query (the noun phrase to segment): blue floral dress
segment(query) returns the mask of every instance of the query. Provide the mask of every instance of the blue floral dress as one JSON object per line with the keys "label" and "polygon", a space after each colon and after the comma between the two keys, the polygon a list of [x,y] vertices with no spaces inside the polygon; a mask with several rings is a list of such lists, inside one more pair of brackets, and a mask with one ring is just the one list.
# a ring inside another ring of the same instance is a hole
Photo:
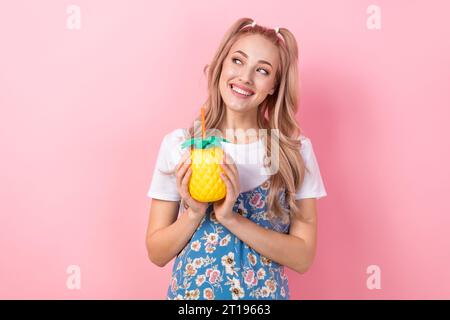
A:
{"label": "blue floral dress", "polygon": [[[167,300],[204,299],[210,300],[265,299],[289,299],[288,279],[283,266],[261,255],[243,242],[216,220],[212,203],[210,203],[204,218],[188,243],[176,257],[167,296]],[[234,206],[233,211],[268,229],[283,233],[289,233],[289,218],[284,219],[272,217],[268,217],[266,200],[271,180],[267,180],[259,186],[251,190],[239,194]],[[280,204],[285,208],[289,208],[285,201],[284,192],[279,193]]]}

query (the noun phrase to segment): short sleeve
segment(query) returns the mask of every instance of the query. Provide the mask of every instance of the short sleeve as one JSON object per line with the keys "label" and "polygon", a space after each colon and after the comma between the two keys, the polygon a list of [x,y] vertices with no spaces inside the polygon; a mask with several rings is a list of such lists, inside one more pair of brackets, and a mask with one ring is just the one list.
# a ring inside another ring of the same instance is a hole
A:
{"label": "short sleeve", "polygon": [[150,198],[173,201],[180,201],[181,197],[178,191],[176,183],[176,178],[175,174],[164,174],[174,170],[180,159],[182,154],[181,144],[184,136],[180,128],[174,131],[164,136],[160,146],[150,186],[147,195]]}
{"label": "short sleeve", "polygon": [[298,200],[306,198],[315,198],[319,199],[327,195],[321,175],[319,167],[310,139],[306,137],[302,138],[301,154],[304,160],[305,166],[309,169],[309,173],[306,169],[303,184],[297,192],[295,198]]}

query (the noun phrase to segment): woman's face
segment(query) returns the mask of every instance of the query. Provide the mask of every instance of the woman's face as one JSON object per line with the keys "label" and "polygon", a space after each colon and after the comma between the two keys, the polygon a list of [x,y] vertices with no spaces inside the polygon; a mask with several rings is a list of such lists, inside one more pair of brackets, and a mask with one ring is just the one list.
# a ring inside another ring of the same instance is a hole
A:
{"label": "woman's face", "polygon": [[[234,43],[224,61],[219,82],[219,88],[223,101],[227,107],[239,112],[244,112],[258,107],[261,102],[266,98],[268,94],[273,94],[275,89],[275,76],[279,63],[279,56],[277,47],[267,39],[260,35],[248,35],[242,37]],[[239,86],[245,91],[240,93],[232,90]]]}

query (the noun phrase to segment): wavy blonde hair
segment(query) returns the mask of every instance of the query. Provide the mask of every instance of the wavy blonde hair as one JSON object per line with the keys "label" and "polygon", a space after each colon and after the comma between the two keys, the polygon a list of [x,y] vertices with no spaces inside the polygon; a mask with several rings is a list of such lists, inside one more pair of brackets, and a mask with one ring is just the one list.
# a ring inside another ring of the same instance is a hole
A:
{"label": "wavy blonde hair", "polygon": [[[281,218],[292,215],[302,218],[295,200],[295,194],[303,183],[305,171],[305,164],[300,152],[301,146],[301,130],[295,118],[298,108],[299,91],[298,86],[298,49],[296,40],[293,34],[286,28],[279,28],[279,32],[284,39],[279,38],[274,29],[258,25],[252,27],[244,28],[254,21],[249,18],[241,18],[234,23],[225,34],[210,64],[205,66],[203,71],[208,78],[208,97],[204,104],[205,110],[205,129],[216,129],[224,118],[226,107],[219,91],[219,82],[223,63],[234,43],[241,37],[248,35],[260,34],[273,43],[279,49],[280,66],[276,73],[276,89],[273,95],[268,95],[264,101],[258,106],[257,122],[260,129],[266,129],[268,141],[271,141],[271,135],[273,130],[278,133],[279,153],[279,170],[270,177],[270,188],[267,201],[270,214],[274,214]],[[201,115],[199,115],[188,130],[187,135],[191,137],[200,136],[201,126],[195,125],[201,122]],[[287,212],[277,199],[281,192],[288,207]],[[271,144],[265,143],[266,155],[271,156]]]}

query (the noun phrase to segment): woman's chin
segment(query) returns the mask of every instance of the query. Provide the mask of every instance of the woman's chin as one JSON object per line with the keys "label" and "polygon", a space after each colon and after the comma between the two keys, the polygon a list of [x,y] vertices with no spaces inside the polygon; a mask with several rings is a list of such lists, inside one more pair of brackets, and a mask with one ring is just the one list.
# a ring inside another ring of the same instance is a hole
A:
{"label": "woman's chin", "polygon": [[228,104],[225,103],[228,109],[235,112],[246,112],[250,110],[252,110],[252,105],[246,104],[248,103],[242,103],[232,102]]}

